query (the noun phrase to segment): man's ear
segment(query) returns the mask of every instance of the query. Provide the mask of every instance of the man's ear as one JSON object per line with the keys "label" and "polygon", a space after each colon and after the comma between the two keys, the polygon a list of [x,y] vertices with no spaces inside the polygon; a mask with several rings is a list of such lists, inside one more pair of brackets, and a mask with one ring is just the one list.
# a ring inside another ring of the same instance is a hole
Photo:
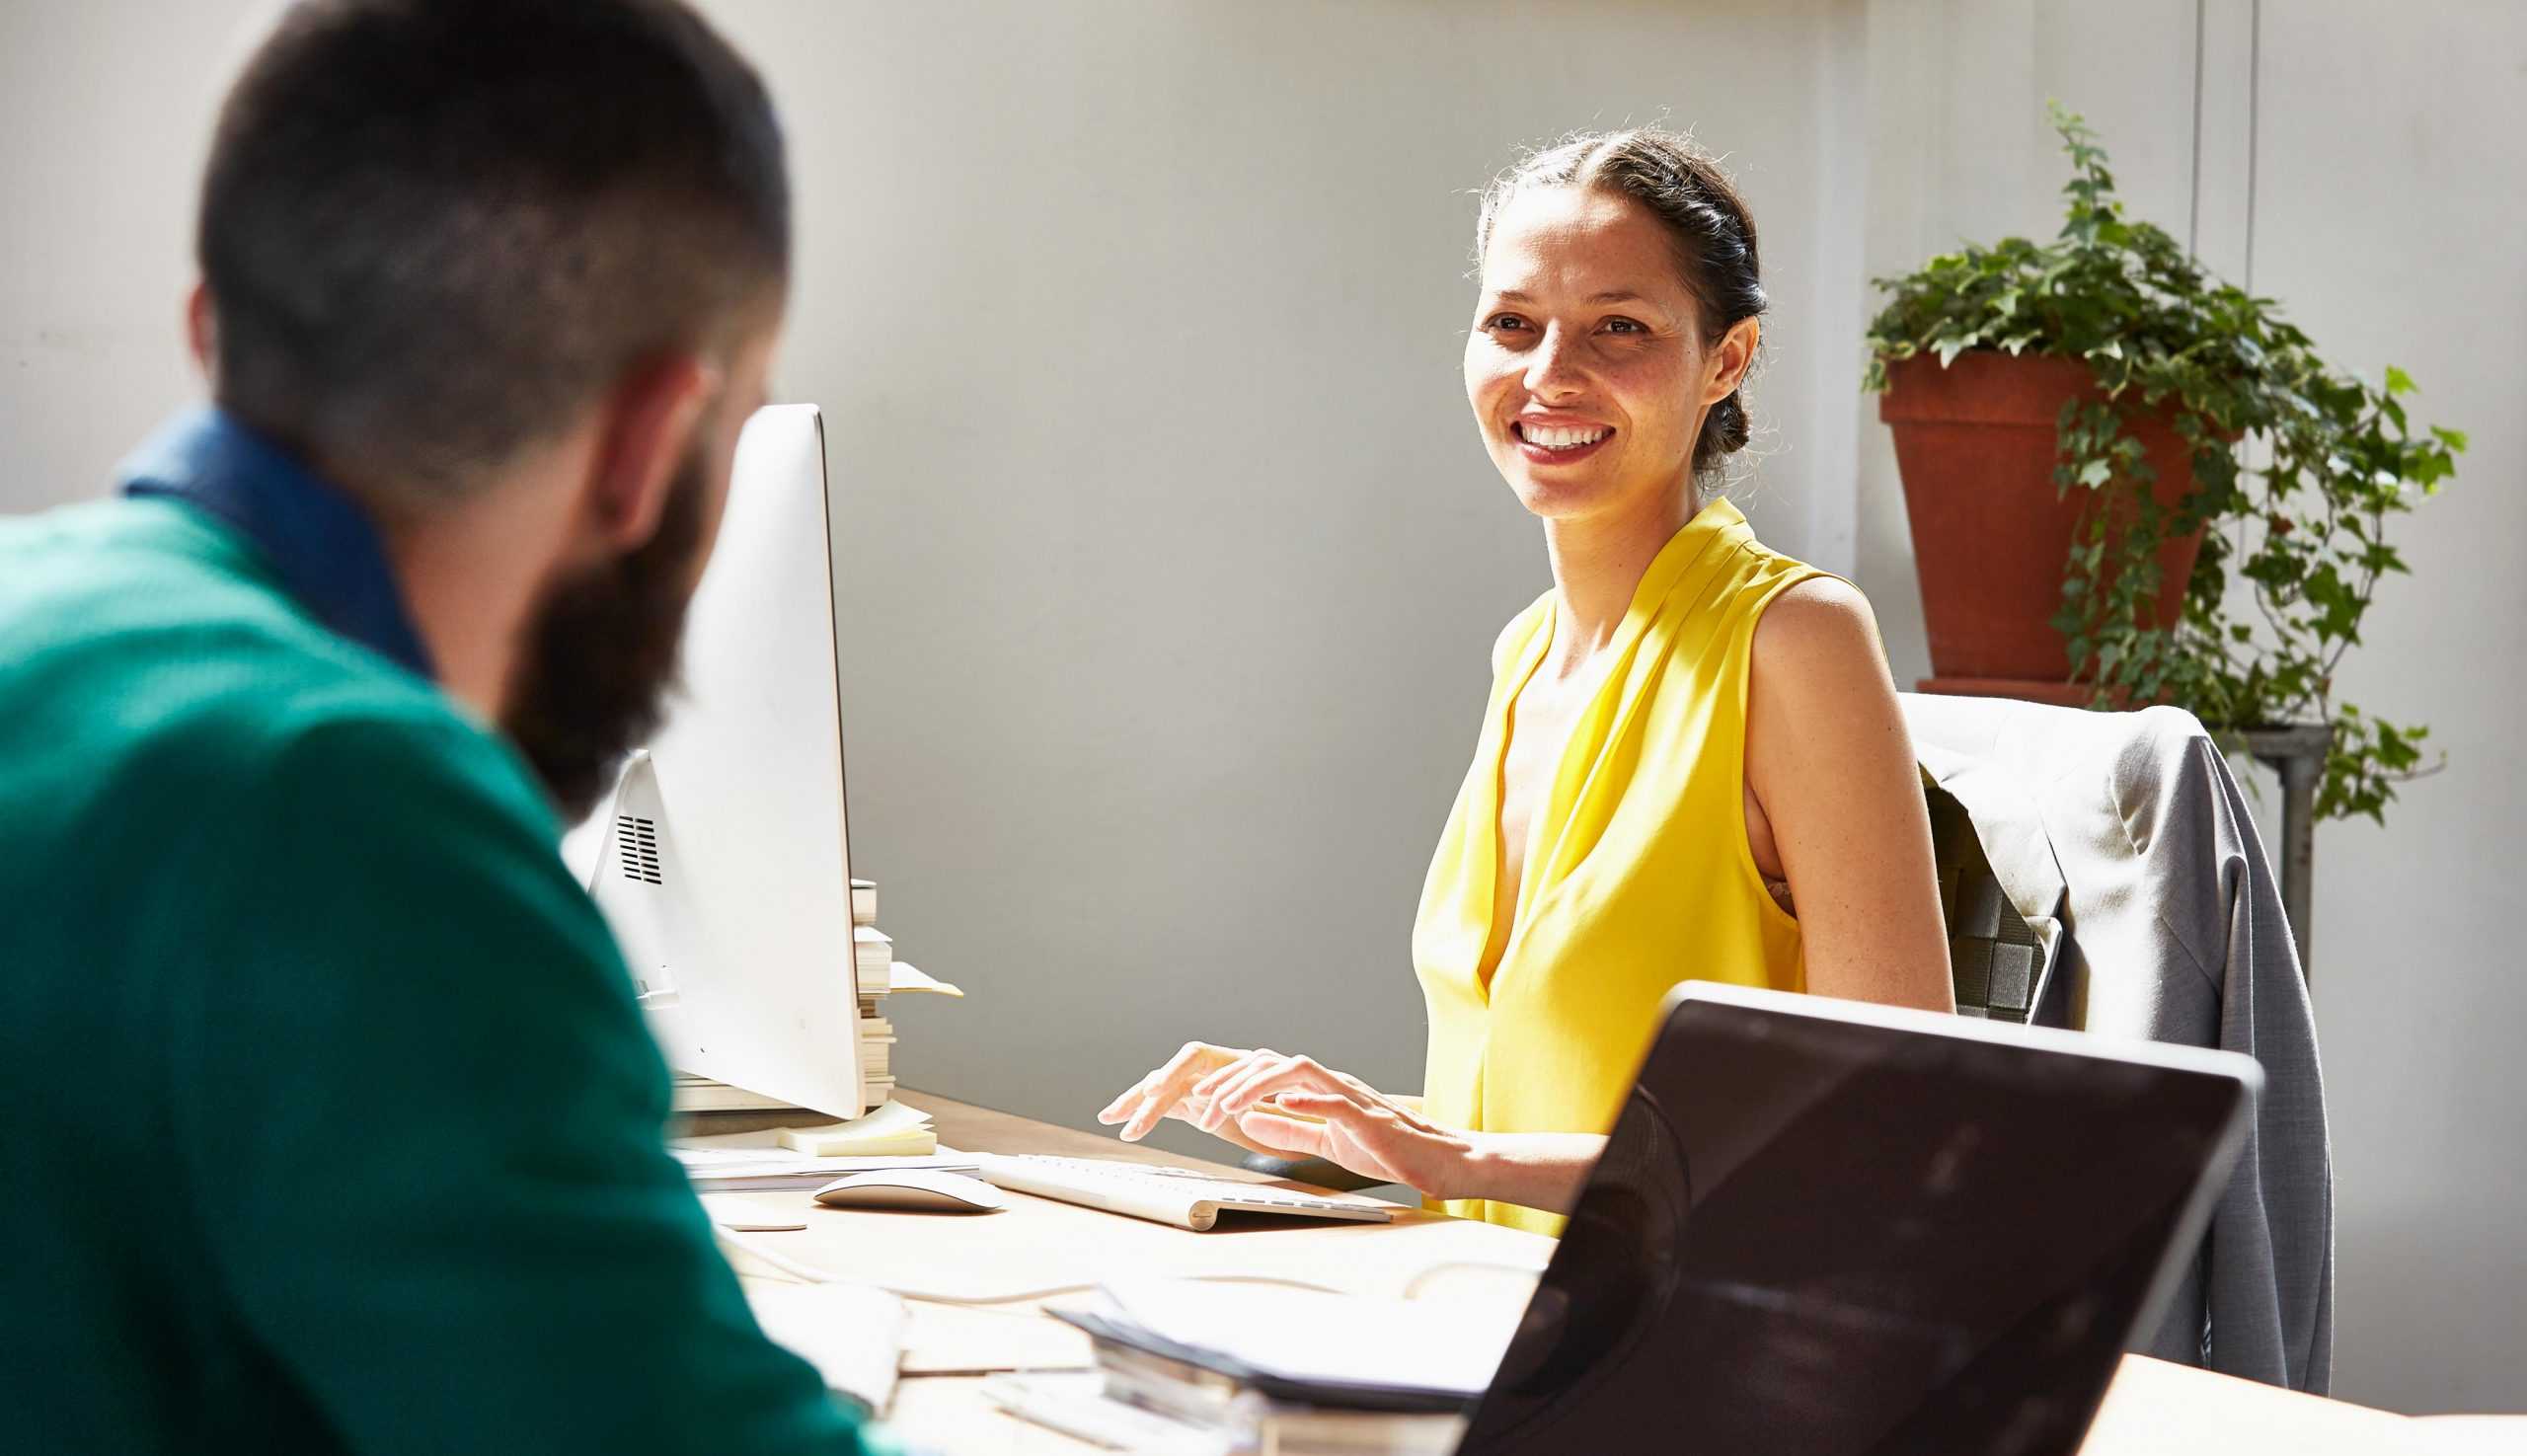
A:
{"label": "man's ear", "polygon": [[1760,338],[1760,321],[1751,316],[1731,325],[1711,352],[1712,371],[1706,385],[1704,402],[1706,406],[1719,402],[1740,388],[1755,356]]}
{"label": "man's ear", "polygon": [[653,535],[679,467],[687,460],[721,385],[719,370],[694,355],[681,353],[659,357],[632,371],[619,382],[603,404],[586,495],[587,515],[605,545],[617,553],[640,548]]}
{"label": "man's ear", "polygon": [[189,292],[185,304],[187,340],[191,354],[206,379],[215,383],[216,342],[216,314],[206,281],[197,279]]}

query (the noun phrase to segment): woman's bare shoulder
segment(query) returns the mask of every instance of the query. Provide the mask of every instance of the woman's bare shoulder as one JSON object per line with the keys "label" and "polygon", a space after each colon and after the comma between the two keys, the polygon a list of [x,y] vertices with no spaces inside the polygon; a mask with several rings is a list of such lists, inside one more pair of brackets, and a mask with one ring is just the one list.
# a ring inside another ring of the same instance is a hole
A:
{"label": "woman's bare shoulder", "polygon": [[1766,605],[1754,629],[1750,651],[1756,676],[1793,689],[1846,687],[1859,677],[1883,680],[1889,675],[1873,610],[1865,594],[1845,579],[1816,575],[1780,590]]}

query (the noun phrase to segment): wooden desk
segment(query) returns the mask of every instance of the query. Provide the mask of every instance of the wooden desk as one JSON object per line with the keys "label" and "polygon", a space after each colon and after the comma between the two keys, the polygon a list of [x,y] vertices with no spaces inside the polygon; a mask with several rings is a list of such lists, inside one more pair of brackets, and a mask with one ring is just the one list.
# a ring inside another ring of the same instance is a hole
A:
{"label": "wooden desk", "polygon": [[[1113,1274],[1276,1273],[1352,1292],[1392,1294],[1422,1270],[1440,1263],[1505,1264],[1541,1270],[1553,1244],[1542,1236],[1407,1209],[1390,1225],[1275,1226],[1199,1234],[1012,1192],[1008,1211],[978,1217],[823,1209],[802,1193],[738,1195],[760,1211],[805,1218],[806,1232],[750,1235],[798,1261],[849,1279],[967,1294],[1092,1284]],[[2309,1456],[2441,1450],[2432,1424],[2136,1356],[2126,1357],[2083,1450],[2083,1456],[2231,1456],[2262,1452]],[[1014,1368],[1086,1370],[1085,1338],[1040,1313],[1041,1300],[985,1309],[913,1303],[900,1386],[887,1422],[911,1441],[944,1452],[1075,1456],[1100,1449],[999,1413],[978,1392],[987,1373]],[[1191,1160],[920,1093],[899,1098],[934,1114],[942,1143],[957,1150],[1089,1156],[1182,1165]],[[1530,1279],[1468,1269],[1447,1277],[1490,1282],[1501,1299],[1525,1299]],[[736,1266],[748,1279],[784,1277],[739,1254]],[[1234,1167],[1199,1164],[1231,1179],[1264,1181]]]}

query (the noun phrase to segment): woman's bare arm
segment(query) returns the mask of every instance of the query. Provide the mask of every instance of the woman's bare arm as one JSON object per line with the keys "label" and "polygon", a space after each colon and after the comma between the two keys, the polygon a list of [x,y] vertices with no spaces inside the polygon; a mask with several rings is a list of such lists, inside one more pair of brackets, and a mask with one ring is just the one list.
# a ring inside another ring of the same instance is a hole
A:
{"label": "woman's bare arm", "polygon": [[1914,752],[1868,601],[1858,590],[1839,580],[1819,577],[1785,590],[1768,606],[1753,635],[1746,753],[1747,783],[1778,854],[1802,931],[1809,993],[1953,1012],[1953,995],[1928,816]]}

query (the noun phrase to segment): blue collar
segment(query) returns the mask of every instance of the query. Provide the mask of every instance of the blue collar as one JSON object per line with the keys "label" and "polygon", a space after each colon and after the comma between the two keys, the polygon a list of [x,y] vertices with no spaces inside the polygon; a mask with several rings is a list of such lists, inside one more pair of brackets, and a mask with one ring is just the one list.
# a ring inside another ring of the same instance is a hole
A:
{"label": "blue collar", "polygon": [[433,663],[408,612],[380,535],[360,504],[228,414],[205,406],[171,420],[120,464],[120,490],[126,497],[174,497],[217,519],[246,538],[300,605],[328,628],[425,678],[435,678]]}

